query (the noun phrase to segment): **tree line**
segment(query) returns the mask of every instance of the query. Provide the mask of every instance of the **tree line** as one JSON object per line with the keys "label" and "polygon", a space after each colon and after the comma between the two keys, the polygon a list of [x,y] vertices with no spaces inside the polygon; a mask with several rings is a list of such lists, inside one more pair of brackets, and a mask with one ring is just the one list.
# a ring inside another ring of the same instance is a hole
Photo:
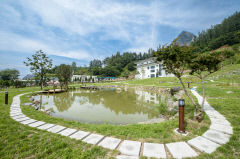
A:
{"label": "tree line", "polygon": [[138,60],[142,60],[146,59],[155,55],[155,51],[154,50],[150,48],[147,53],[140,53],[138,54],[134,52],[125,52],[122,54],[119,52],[109,57],[107,57],[103,60],[93,59],[95,60],[90,61],[89,68],[89,73],[93,75],[103,76],[107,77],[111,76],[112,77],[117,77],[121,76],[128,77],[130,74],[130,72],[135,70],[135,66],[134,62]]}
{"label": "tree line", "polygon": [[231,45],[235,44],[240,43],[240,12],[237,12],[235,13],[229,17],[224,19],[221,24],[214,25],[210,28],[206,30],[204,30],[198,33],[198,36],[192,43],[193,46],[197,46],[199,50],[206,51],[208,51],[216,49],[224,45]]}

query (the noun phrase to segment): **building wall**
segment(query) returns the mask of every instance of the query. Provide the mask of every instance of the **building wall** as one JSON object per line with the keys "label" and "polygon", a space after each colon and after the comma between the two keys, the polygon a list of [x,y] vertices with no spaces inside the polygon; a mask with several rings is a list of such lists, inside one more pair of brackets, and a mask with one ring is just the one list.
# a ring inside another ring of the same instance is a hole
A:
{"label": "building wall", "polygon": [[174,75],[172,74],[167,74],[165,70],[162,67],[161,62],[157,63],[153,60],[149,59],[151,60],[143,60],[141,63],[141,61],[135,64],[137,64],[137,72],[140,73],[136,75],[135,78],[138,79],[154,78],[157,77],[174,77]]}
{"label": "building wall", "polygon": [[91,82],[97,82],[98,80],[97,76],[83,75],[73,75],[71,80],[72,82],[76,80],[80,82],[87,82],[87,80],[91,79]]}

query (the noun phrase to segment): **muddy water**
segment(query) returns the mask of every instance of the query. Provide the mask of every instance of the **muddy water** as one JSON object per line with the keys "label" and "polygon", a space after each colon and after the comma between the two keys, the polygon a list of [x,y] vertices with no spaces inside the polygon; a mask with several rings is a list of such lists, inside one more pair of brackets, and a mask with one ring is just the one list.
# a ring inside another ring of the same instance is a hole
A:
{"label": "muddy water", "polygon": [[160,114],[157,108],[159,106],[160,102],[165,100],[165,97],[152,93],[136,89],[121,90],[110,88],[102,90],[90,90],[80,89],[53,95],[53,94],[48,95],[46,94],[39,95],[34,98],[41,101],[41,108],[46,110],[51,109],[52,111],[51,115],[62,118],[88,123],[97,123],[124,124],[128,124],[142,122],[152,119],[158,118]]}

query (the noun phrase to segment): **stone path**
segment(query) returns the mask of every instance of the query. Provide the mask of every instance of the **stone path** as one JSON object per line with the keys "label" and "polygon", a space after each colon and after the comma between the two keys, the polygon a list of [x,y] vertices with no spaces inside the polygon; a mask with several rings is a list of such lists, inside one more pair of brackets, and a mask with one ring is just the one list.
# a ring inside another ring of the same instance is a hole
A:
{"label": "stone path", "polygon": [[[64,136],[67,136],[73,139],[80,140],[87,143],[97,145],[108,149],[115,150],[119,150],[121,154],[116,157],[118,159],[137,159],[141,156],[160,158],[165,158],[170,157],[177,158],[194,157],[200,154],[199,152],[206,153],[210,154],[216,150],[220,146],[227,143],[233,133],[232,125],[226,120],[224,116],[211,107],[207,101],[205,101],[204,109],[206,113],[209,117],[211,121],[210,129],[201,136],[196,137],[186,142],[177,142],[164,144],[152,143],[142,143],[138,141],[124,140],[119,139],[112,137],[106,137],[102,135],[83,131],[69,128],[62,126],[35,120],[28,117],[23,114],[20,107],[20,96],[24,95],[21,94],[14,97],[10,110],[10,115],[12,119],[23,124],[42,130],[44,130]],[[191,90],[198,100],[201,105],[203,98],[196,92],[195,88],[191,89]]]}

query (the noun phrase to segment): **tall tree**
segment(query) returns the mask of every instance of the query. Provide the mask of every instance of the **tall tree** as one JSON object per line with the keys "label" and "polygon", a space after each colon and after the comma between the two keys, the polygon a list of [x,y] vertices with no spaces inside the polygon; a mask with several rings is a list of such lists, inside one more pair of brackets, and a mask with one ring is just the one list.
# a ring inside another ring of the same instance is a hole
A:
{"label": "tall tree", "polygon": [[203,116],[205,97],[205,86],[204,84],[207,77],[211,74],[215,72],[220,69],[219,64],[222,62],[223,58],[221,54],[221,52],[217,52],[209,53],[211,52],[207,52],[203,53],[198,53],[198,54],[192,61],[189,66],[190,66],[191,72],[190,74],[197,76],[201,81],[201,83],[203,99],[201,106],[200,112],[195,117],[198,121],[202,121],[203,120]]}
{"label": "tall tree", "polygon": [[97,59],[93,59],[95,60],[90,61],[90,66],[89,64],[90,69],[94,67],[102,68],[100,67],[102,67],[102,61]]}
{"label": "tall tree", "polygon": [[56,75],[58,78],[61,85],[61,89],[64,84],[66,90],[68,90],[68,84],[71,80],[72,74],[73,74],[73,70],[71,66],[69,65],[62,64],[57,68],[56,73]]}
{"label": "tall tree", "polygon": [[19,71],[15,69],[3,69],[5,70],[0,71],[0,78],[3,80],[14,80],[18,79],[19,75]]}
{"label": "tall tree", "polygon": [[71,64],[73,71],[73,73],[75,73],[77,69],[77,67],[76,62],[72,62],[72,66]]}
{"label": "tall tree", "polygon": [[167,73],[173,74],[177,77],[181,84],[187,97],[190,99],[195,107],[195,114],[196,116],[197,109],[197,105],[191,96],[188,92],[182,80],[182,77],[185,71],[188,70],[189,66],[189,64],[191,61],[193,57],[193,48],[189,46],[178,46],[175,39],[171,44],[167,46],[163,46],[156,52],[157,60],[162,62],[162,65],[164,69],[165,69]]}
{"label": "tall tree", "polygon": [[47,80],[47,76],[46,76],[49,70],[51,69],[52,65],[52,60],[47,57],[45,53],[41,50],[38,50],[34,55],[33,53],[32,58],[27,57],[27,61],[24,61],[24,63],[26,66],[30,66],[30,70],[35,76],[35,77],[39,79],[40,81],[41,90],[43,89],[43,85],[46,81]]}

